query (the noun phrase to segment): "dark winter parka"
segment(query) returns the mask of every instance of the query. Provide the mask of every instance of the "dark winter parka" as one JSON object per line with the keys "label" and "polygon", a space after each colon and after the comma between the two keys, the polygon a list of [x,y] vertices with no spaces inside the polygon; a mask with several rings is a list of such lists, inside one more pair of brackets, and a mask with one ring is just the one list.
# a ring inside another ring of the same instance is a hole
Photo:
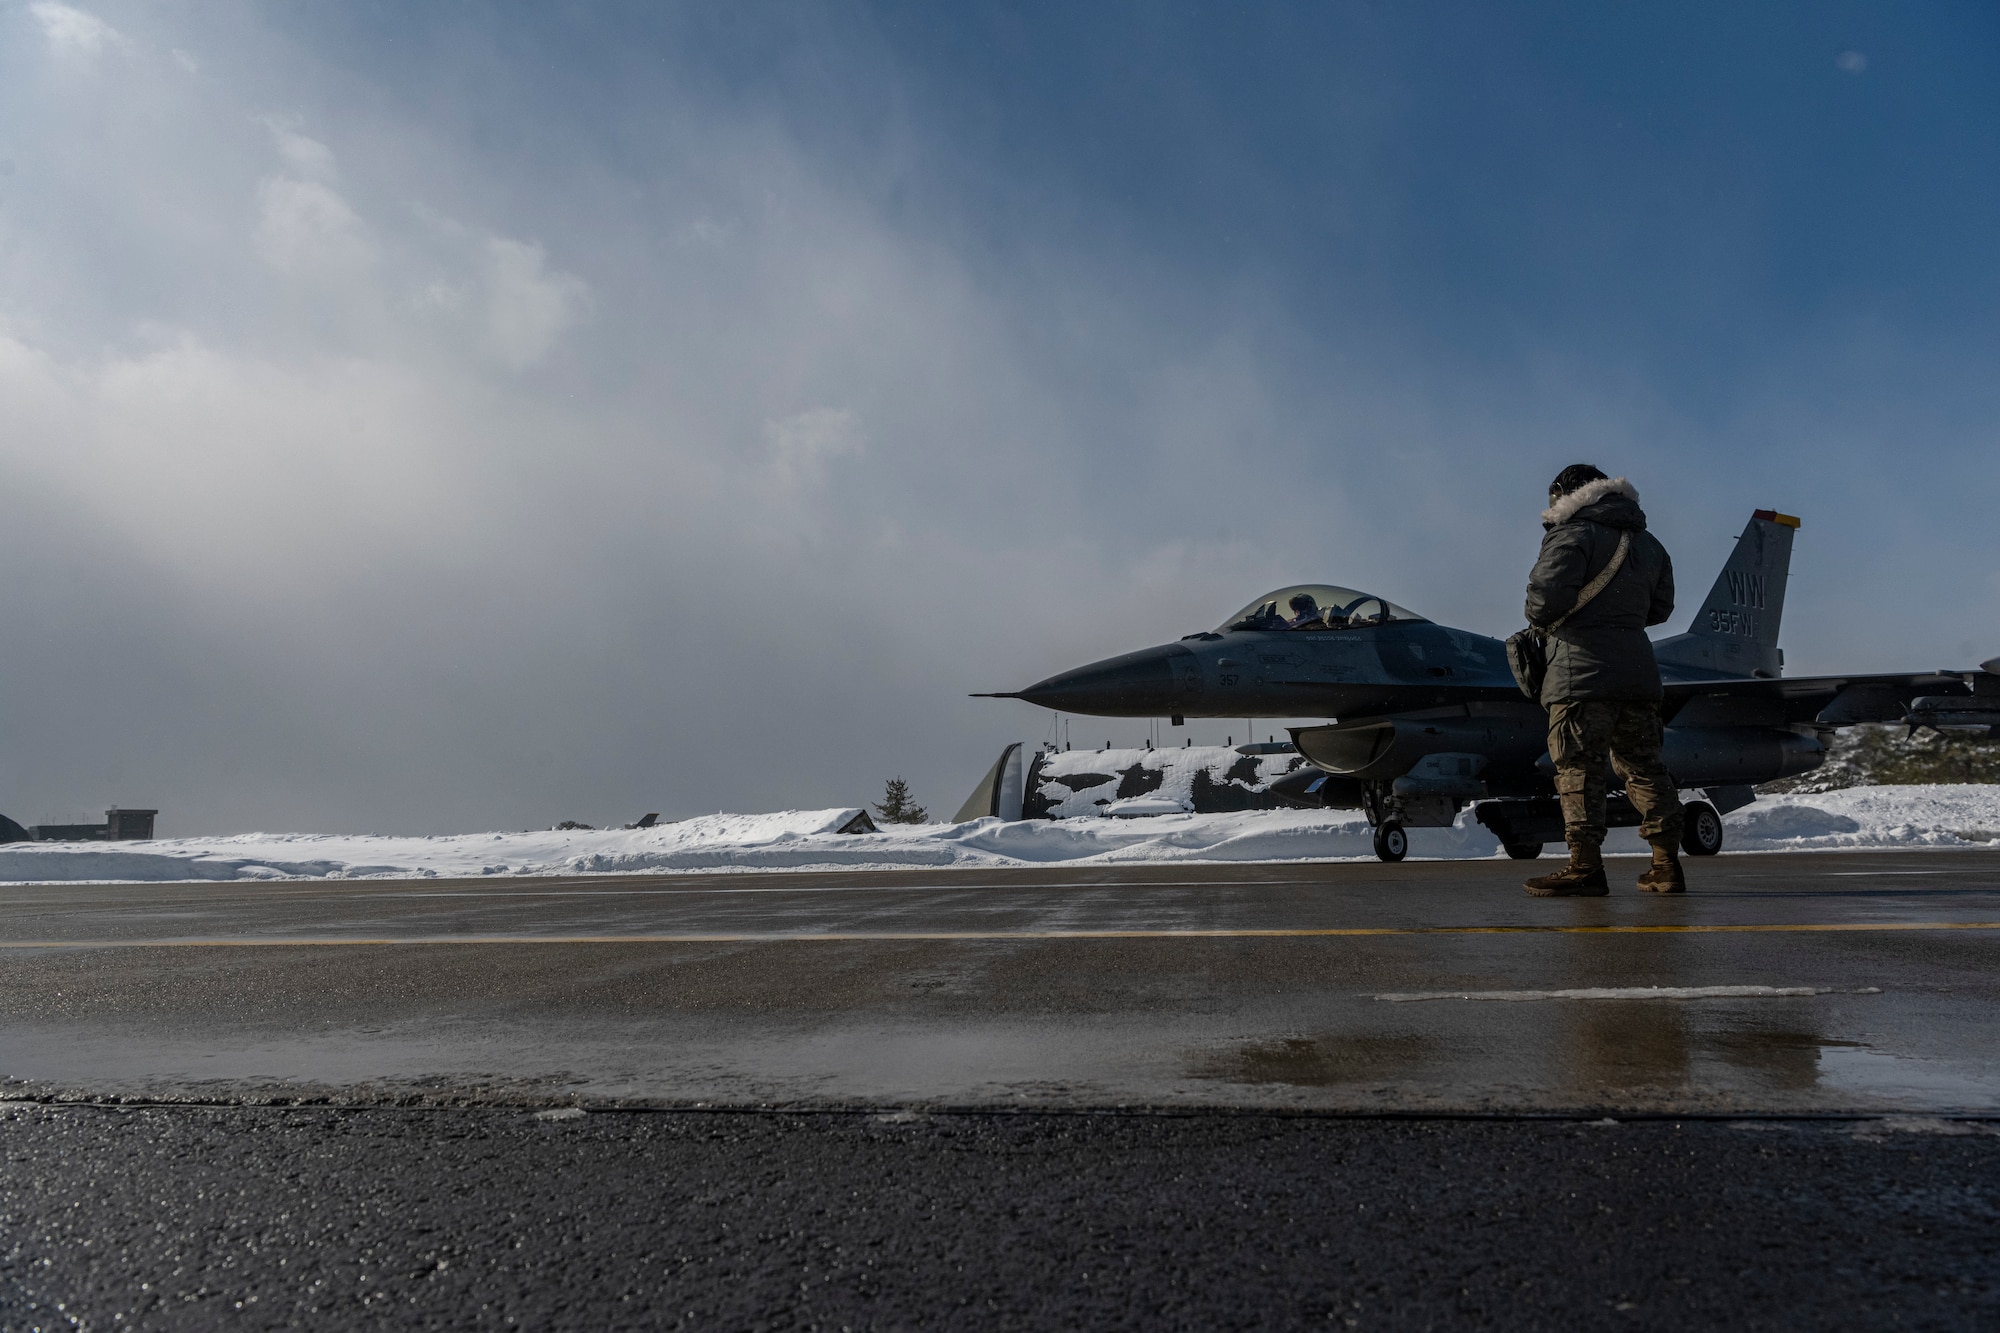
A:
{"label": "dark winter parka", "polygon": [[1540,700],[1545,706],[1577,700],[1659,700],[1663,696],[1661,677],[1645,627],[1662,623],[1673,613],[1674,595],[1671,560],[1663,545],[1648,532],[1635,488],[1623,478],[1592,481],[1556,501],[1543,515],[1545,536],[1527,588],[1526,613],[1529,624],[1546,628],[1572,609],[1583,587],[1610,563],[1622,532],[1633,534],[1627,558],[1612,582],[1554,633],[1548,646],[1548,669]]}

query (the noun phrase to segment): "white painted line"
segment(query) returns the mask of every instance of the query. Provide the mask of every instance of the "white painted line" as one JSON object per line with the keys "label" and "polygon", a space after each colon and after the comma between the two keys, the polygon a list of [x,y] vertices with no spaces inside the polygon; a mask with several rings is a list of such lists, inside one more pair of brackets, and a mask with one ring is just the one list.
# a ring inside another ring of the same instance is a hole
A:
{"label": "white painted line", "polygon": [[1396,1003],[1449,1000],[1514,1002],[1552,1000],[1671,1000],[1809,997],[1824,994],[1881,994],[1880,988],[1847,989],[1741,985],[1737,986],[1596,988],[1506,991],[1389,993],[1374,995],[1375,1000]]}
{"label": "white painted line", "polygon": [[[1058,894],[1080,889],[1143,889],[1188,887],[1206,889],[1314,884],[1304,879],[1249,880],[1111,881],[1050,884],[797,885],[743,887],[697,886],[632,889],[600,889],[557,887],[531,890],[487,890],[483,889],[384,891],[368,895],[383,898],[540,898],[770,894],[828,894],[958,892],[969,890],[1035,891]],[[334,892],[322,896],[352,901],[354,895]]]}
{"label": "white painted line", "polygon": [[[376,887],[412,882],[404,879],[241,881],[61,882],[63,886],[146,890],[147,906],[211,905],[332,902],[349,903],[372,899],[566,898],[773,894],[860,894],[957,893],[965,890],[1064,893],[1080,889],[1229,888],[1277,886],[1322,887],[1319,880],[1301,878],[1259,880],[1082,881],[1052,884],[1039,883],[795,885],[741,887],[700,884],[623,889],[602,889],[568,885],[512,890],[476,888],[409,890]],[[10,900],[6,905],[13,908],[78,907],[74,894],[59,897]],[[166,891],[178,887],[243,889],[252,886],[258,891],[229,895],[209,893],[171,898]],[[0,891],[23,887],[47,888],[45,881],[28,884],[0,883]],[[97,907],[118,905],[100,902],[85,905]],[[535,876],[515,876],[508,879],[531,879]]]}

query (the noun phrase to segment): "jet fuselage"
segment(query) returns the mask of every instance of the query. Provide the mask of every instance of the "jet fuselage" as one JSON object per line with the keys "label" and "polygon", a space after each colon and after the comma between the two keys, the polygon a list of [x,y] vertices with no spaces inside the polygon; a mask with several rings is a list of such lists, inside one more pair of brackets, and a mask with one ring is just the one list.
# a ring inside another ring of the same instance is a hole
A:
{"label": "jet fuselage", "polygon": [[1082,666],[1031,685],[1014,696],[1059,712],[1120,717],[1357,717],[1481,700],[1524,701],[1509,672],[1503,644],[1492,638],[1423,621],[1324,630],[1239,630],[1210,632]]}

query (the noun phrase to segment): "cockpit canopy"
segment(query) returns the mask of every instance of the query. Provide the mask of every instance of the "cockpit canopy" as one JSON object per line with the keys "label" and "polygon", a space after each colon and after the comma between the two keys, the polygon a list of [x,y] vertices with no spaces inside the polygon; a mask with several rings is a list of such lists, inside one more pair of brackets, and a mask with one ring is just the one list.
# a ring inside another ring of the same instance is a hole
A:
{"label": "cockpit canopy", "polygon": [[1342,630],[1399,622],[1422,622],[1426,619],[1374,595],[1331,585],[1304,584],[1285,587],[1260,597],[1219,626],[1219,631],[1315,631]]}

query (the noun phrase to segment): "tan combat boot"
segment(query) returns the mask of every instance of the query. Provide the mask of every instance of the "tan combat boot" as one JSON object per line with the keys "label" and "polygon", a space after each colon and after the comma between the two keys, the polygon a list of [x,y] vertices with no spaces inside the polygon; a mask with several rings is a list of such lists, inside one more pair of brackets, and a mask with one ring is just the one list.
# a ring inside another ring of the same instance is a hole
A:
{"label": "tan combat boot", "polygon": [[1600,850],[1597,846],[1572,843],[1570,847],[1570,859],[1567,865],[1552,874],[1526,880],[1525,889],[1530,896],[1606,896],[1609,892]]}
{"label": "tan combat boot", "polygon": [[1661,841],[1652,843],[1652,864],[1639,878],[1637,884],[1642,891],[1677,894],[1686,892],[1686,881],[1679,858],[1677,845],[1672,841]]}

